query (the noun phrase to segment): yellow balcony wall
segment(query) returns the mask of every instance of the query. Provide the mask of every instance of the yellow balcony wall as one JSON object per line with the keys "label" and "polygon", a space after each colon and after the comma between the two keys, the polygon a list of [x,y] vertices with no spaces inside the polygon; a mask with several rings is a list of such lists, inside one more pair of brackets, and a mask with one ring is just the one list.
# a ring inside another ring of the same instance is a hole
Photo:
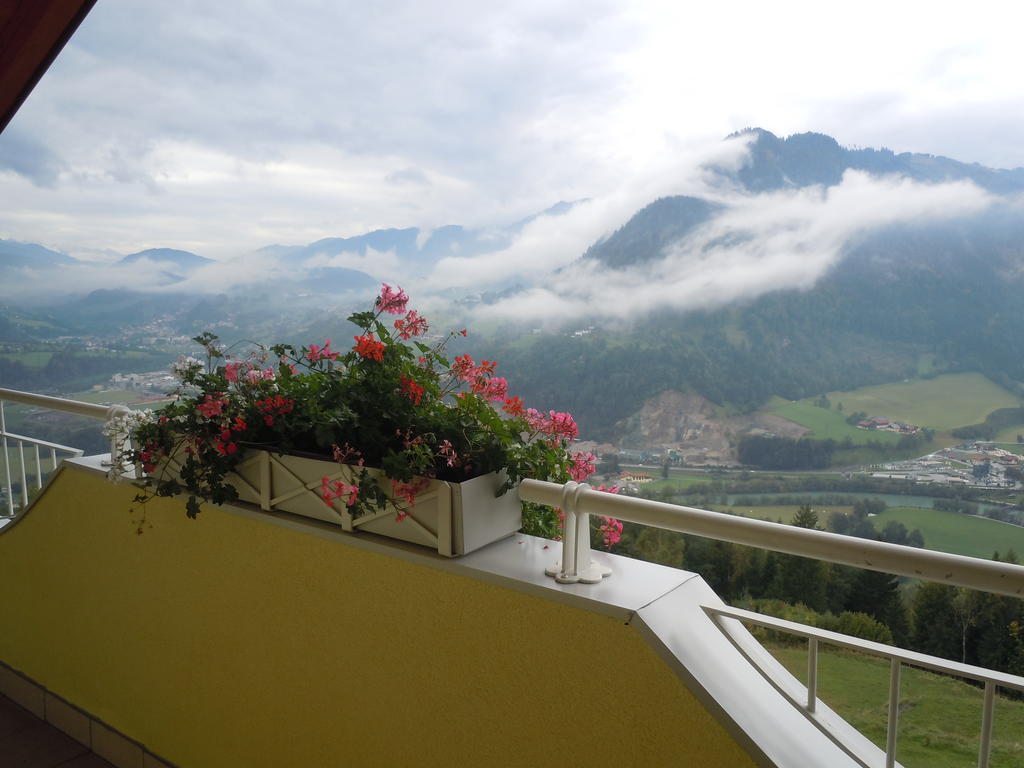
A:
{"label": "yellow balcony wall", "polygon": [[0,534],[0,660],[181,768],[196,766],[408,766],[683,765],[737,768],[755,763],[724,726],[697,700],[636,629],[619,618],[459,573],[459,565],[384,545],[367,545],[313,523],[293,524],[229,508],[206,507],[197,521],[186,520],[180,500],[157,500],[148,505],[145,532],[137,536],[131,486],[113,485],[80,466],[64,466],[28,514]]}

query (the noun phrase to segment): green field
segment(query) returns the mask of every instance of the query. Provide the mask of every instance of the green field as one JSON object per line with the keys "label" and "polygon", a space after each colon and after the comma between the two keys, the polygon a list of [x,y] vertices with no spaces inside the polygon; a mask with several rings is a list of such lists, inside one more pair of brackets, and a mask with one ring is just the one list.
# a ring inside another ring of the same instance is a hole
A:
{"label": "green field", "polygon": [[668,488],[681,491],[695,484],[709,482],[715,478],[713,474],[696,470],[684,470],[673,468],[669,468],[669,479],[662,479],[662,468],[655,466],[645,466],[621,464],[622,470],[647,474],[654,478],[652,482],[644,484],[642,488],[658,491]]}
{"label": "green field", "polygon": [[895,383],[866,387],[846,392],[830,392],[827,396],[834,405],[841,403],[846,414],[862,410],[869,416],[887,418],[941,431],[984,422],[987,415],[996,409],[1020,406],[1018,399],[979,373],[944,374],[932,379],[917,379]]}
{"label": "green field", "polygon": [[765,408],[769,412],[802,425],[811,430],[810,436],[819,439],[831,439],[841,441],[849,437],[854,444],[864,444],[869,441],[896,444],[901,436],[891,432],[859,429],[852,425],[846,423],[847,413],[816,406],[807,401],[788,401],[781,398],[773,398]]}
{"label": "green field", "polygon": [[900,521],[909,530],[920,529],[925,539],[925,546],[929,549],[988,559],[997,551],[1002,553],[1011,548],[1019,555],[1024,553],[1024,527],[1017,526],[989,519],[932,509],[892,507],[869,519],[879,531],[891,520]]}
{"label": "green field", "polygon": [[139,399],[140,395],[136,392],[117,390],[87,390],[87,391],[75,393],[69,396],[70,399],[88,403],[99,404],[124,404]]}
{"label": "green field", "polygon": [[[799,507],[794,505],[778,506],[734,506],[712,505],[711,509],[718,511],[756,519],[766,519],[772,522],[780,521],[786,524],[790,524]],[[849,513],[854,509],[850,506],[834,506],[820,507],[814,506],[823,525],[826,514],[833,512],[840,512]]]}
{"label": "green field", "polygon": [[16,362],[19,362],[27,367],[42,368],[48,364],[52,356],[52,351],[47,351],[39,350],[37,351],[28,351],[13,353],[0,353],[0,357]]}
{"label": "green field", "polygon": [[[992,440],[997,442],[1012,443],[1023,449],[1024,449],[1024,444],[1017,444],[1016,441],[1017,435],[1024,435],[1024,424],[1018,424],[1009,426],[999,431]],[[1015,452],[1020,452],[1007,446],[1000,446]]]}
{"label": "green field", "polygon": [[[981,716],[982,693],[979,689],[957,680],[905,666],[902,672],[897,759],[908,768],[962,768],[976,765]],[[886,739],[889,661],[860,654],[830,648],[819,652],[818,665],[819,697],[883,750]],[[1024,702],[999,697],[996,702],[991,766],[1024,766]],[[801,681],[806,681],[806,646],[771,646],[772,654]]]}

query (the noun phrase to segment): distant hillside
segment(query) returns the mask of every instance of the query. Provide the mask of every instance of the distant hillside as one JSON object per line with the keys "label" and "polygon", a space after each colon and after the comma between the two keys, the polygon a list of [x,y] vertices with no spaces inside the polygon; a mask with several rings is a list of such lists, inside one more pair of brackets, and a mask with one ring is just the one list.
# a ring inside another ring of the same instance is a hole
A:
{"label": "distant hillside", "polygon": [[[509,340],[488,352],[503,361],[504,371],[519,393],[542,408],[570,407],[590,437],[614,437],[616,423],[637,413],[648,399],[668,390],[696,393],[716,403],[751,411],[773,395],[793,399],[940,372],[981,371],[1012,392],[1024,395],[1024,215],[1012,199],[979,216],[879,228],[851,242],[839,262],[808,290],[778,290],[713,311],[660,311],[625,326],[600,328],[583,337],[561,334]],[[808,133],[783,139],[757,129],[750,163],[736,172],[719,171],[753,193],[811,185],[837,185],[846,169],[897,174],[923,182],[968,179],[996,193],[1024,191],[1024,170],[1002,171],[926,155],[841,147],[831,137]],[[691,197],[668,197],[647,204],[614,234],[590,247],[583,256],[618,270],[663,257],[666,247],[682,240],[723,210],[720,205]],[[713,260],[700,267],[713,271]]]}
{"label": "distant hillside", "polygon": [[834,138],[823,134],[808,132],[782,139],[763,129],[753,127],[732,136],[754,135],[750,162],[735,173],[719,170],[720,174],[733,177],[751,192],[759,192],[818,184],[829,186],[838,184],[847,169],[861,170],[875,175],[894,174],[925,182],[934,182],[967,179],[996,194],[1024,191],[1024,169],[992,169],[939,156],[906,152],[897,154],[888,149],[851,149],[840,146]]}
{"label": "distant hillside", "polygon": [[48,249],[38,244],[17,242],[12,240],[0,240],[0,270],[7,268],[20,268],[45,269],[76,264],[81,262],[66,254]]}
{"label": "distant hillside", "polygon": [[614,268],[621,268],[660,257],[665,247],[679,240],[723,207],[694,197],[674,196],[658,199],[639,211],[622,227],[606,239],[591,246],[584,255],[583,259],[592,259]]}
{"label": "distant hillside", "polygon": [[211,259],[186,251],[168,248],[151,248],[128,255],[119,260],[118,264],[125,265],[134,264],[141,260],[147,260],[171,265],[189,271],[206,264],[212,263]]}

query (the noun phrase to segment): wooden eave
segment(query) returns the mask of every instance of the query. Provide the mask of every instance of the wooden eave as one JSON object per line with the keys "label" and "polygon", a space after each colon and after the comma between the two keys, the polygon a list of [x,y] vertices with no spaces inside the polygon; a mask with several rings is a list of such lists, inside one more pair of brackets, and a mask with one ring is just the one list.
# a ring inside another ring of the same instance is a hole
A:
{"label": "wooden eave", "polygon": [[97,0],[0,0],[0,133],[4,130],[27,97],[93,6]]}

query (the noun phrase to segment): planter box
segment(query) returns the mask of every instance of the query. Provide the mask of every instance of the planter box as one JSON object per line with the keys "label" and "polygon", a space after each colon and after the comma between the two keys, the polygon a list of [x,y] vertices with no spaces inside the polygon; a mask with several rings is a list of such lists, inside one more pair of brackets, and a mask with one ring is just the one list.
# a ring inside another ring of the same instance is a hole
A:
{"label": "planter box", "polygon": [[[397,509],[391,505],[353,519],[343,501],[337,500],[330,506],[321,497],[322,478],[352,483],[358,469],[334,462],[262,451],[250,451],[240,465],[226,479],[238,492],[240,501],[254,504],[266,511],[282,511],[338,525],[345,531],[365,531],[429,547],[448,557],[465,554],[518,531],[522,524],[520,500],[513,490],[495,499],[495,491],[505,479],[502,475],[494,473],[459,483],[432,480],[404,519],[396,521]],[[388,482],[382,470],[370,469],[371,474],[377,475],[383,488],[388,489]],[[168,469],[176,476],[181,465],[172,458],[168,460]]]}

